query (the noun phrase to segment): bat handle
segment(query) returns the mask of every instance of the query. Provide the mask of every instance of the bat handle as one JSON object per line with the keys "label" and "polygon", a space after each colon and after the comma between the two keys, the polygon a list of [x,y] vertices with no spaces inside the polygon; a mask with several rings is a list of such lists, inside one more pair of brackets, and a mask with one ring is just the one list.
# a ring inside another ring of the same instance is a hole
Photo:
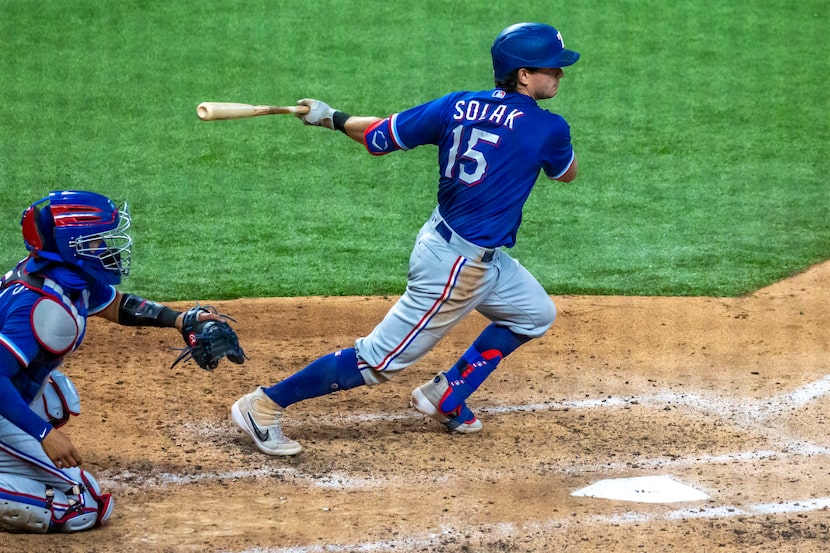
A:
{"label": "bat handle", "polygon": [[308,113],[309,109],[307,106],[302,105],[280,106],[272,106],[265,105],[261,106],[254,106],[255,115],[291,114],[298,115],[304,115]]}

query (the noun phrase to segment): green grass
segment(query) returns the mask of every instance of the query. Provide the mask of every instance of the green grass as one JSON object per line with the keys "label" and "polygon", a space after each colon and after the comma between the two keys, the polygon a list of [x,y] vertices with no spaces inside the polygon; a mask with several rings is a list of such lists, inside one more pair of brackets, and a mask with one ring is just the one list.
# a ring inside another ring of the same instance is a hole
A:
{"label": "green grass", "polygon": [[830,258],[830,131],[830,98],[825,87],[830,47],[822,1],[751,0],[733,5],[712,0],[668,4],[652,0],[585,6],[562,2],[327,1],[315,2],[146,2],[84,1],[39,2],[0,0],[0,251],[3,268],[24,255],[18,221],[22,208],[54,188],[85,188],[128,200],[134,217],[134,272],[121,288],[162,300],[306,295],[395,294],[403,290],[409,253],[417,230],[434,206],[437,166],[432,146],[375,159],[338,133],[305,127],[289,115],[207,123],[195,118],[195,105],[204,100],[283,104],[311,95],[353,114],[386,115],[453,90],[491,87],[489,46],[497,32],[512,22],[540,20],[554,24],[583,59],[567,71],[558,97],[542,105],[567,117],[580,161],[580,178],[568,185],[542,180],[529,199],[515,254],[552,293],[695,295],[739,295]]}

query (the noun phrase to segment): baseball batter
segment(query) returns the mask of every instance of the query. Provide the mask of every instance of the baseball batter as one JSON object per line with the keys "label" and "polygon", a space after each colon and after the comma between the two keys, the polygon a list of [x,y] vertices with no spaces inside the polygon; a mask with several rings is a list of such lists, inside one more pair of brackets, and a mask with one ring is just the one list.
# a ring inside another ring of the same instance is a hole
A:
{"label": "baseball batter", "polygon": [[[81,468],[82,456],[59,428],[80,411],[80,400],[72,381],[58,369],[65,356],[77,349],[84,338],[89,316],[97,315],[119,324],[181,328],[184,314],[134,295],[121,293],[114,287],[129,273],[132,239],[127,232],[131,220],[125,203],[120,209],[108,198],[90,191],[55,191],[25,209],[21,221],[24,243],[30,254],[0,279],[0,529],[21,532],[74,532],[98,526],[110,517],[113,506],[111,495],[103,492],[95,478]],[[223,320],[220,316],[197,309],[201,320]]]}
{"label": "baseball batter", "polygon": [[301,117],[305,124],[338,130],[364,145],[370,154],[378,156],[427,144],[438,145],[438,204],[418,234],[411,254],[406,291],[369,335],[356,340],[354,347],[328,354],[272,387],[261,387],[239,399],[231,408],[232,420],[251,437],[259,450],[270,455],[294,455],[302,449],[299,443],[284,436],[281,427],[282,410],[297,402],[341,390],[386,382],[399,371],[420,359],[471,311],[476,310],[492,321],[455,364],[412,392],[411,406],[446,426],[450,432],[473,433],[483,427],[466,402],[505,357],[527,341],[542,336],[554,323],[556,307],[538,281],[503,249],[515,245],[523,207],[541,171],[550,179],[569,183],[577,176],[577,161],[565,119],[538,106],[537,101],[556,96],[564,68],[577,62],[579,54],[565,48],[560,33],[548,24],[522,23],[503,29],[491,46],[495,88],[473,92],[455,92],[384,118],[350,116],[318,100],[304,99],[297,103],[311,107],[309,113]]}

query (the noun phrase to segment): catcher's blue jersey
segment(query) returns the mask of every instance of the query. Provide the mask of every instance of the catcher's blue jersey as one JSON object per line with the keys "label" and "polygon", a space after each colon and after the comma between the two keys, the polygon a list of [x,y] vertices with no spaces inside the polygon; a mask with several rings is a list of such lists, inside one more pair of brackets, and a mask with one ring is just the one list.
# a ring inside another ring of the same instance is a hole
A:
{"label": "catcher's blue jersey", "polygon": [[114,287],[102,284],[73,294],[71,299],[55,282],[48,280],[44,283],[42,278],[26,278],[24,259],[15,270],[8,273],[0,280],[0,415],[31,435],[42,439],[51,426],[35,414],[27,405],[33,400],[46,376],[61,363],[64,355],[49,351],[38,339],[33,313],[36,305],[45,295],[59,302],[78,319],[79,332],[75,343],[70,351],[76,349],[83,339],[86,317],[102,310],[114,300],[116,293]]}
{"label": "catcher's blue jersey", "polygon": [[513,247],[522,217],[522,209],[541,171],[554,180],[567,171],[574,159],[569,127],[564,118],[539,107],[534,99],[521,93],[507,93],[499,88],[485,91],[453,93],[393,115],[371,126],[365,133],[366,146],[371,154],[380,155],[401,149],[406,150],[425,144],[436,144],[439,149],[439,177],[438,200],[440,213],[453,229],[470,242],[486,248]]}

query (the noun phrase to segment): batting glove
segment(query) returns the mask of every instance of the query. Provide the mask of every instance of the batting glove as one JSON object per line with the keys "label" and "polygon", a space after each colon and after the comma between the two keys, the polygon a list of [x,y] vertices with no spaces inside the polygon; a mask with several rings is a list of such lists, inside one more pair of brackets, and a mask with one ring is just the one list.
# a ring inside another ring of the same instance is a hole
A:
{"label": "batting glove", "polygon": [[330,129],[334,129],[333,120],[333,116],[336,110],[332,108],[324,102],[314,99],[305,98],[298,101],[297,105],[304,105],[309,107],[309,111],[306,115],[297,115],[306,125],[317,126],[322,126]]}

